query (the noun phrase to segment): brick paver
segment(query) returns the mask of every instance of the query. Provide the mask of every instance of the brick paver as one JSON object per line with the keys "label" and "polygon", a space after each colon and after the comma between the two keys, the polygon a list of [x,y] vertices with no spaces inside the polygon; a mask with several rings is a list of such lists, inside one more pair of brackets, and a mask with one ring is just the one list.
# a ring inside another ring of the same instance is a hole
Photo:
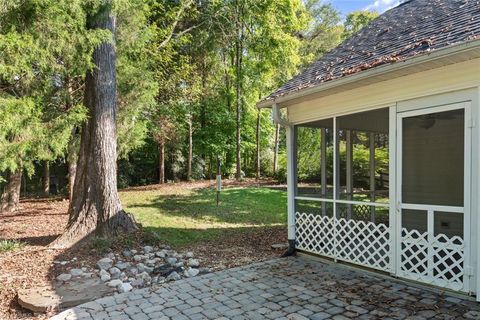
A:
{"label": "brick paver", "polygon": [[58,320],[99,319],[289,319],[465,319],[480,319],[480,305],[476,302],[439,294],[407,285],[393,279],[377,276],[343,267],[335,264],[328,264],[301,257],[293,257],[273,260],[177,281],[158,288],[147,288],[103,298],[65,311],[50,319]]}

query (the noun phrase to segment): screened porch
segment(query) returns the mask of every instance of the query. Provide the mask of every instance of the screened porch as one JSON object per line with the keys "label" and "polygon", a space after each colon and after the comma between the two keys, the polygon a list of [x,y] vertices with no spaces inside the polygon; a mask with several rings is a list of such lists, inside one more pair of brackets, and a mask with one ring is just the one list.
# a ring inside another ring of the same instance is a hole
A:
{"label": "screened porch", "polygon": [[295,247],[300,250],[386,272],[414,280],[428,283],[459,291],[468,291],[468,284],[465,280],[466,251],[468,247],[465,242],[469,226],[466,206],[464,200],[467,180],[464,169],[469,167],[468,134],[465,119],[467,110],[464,105],[460,105],[436,108],[420,111],[400,113],[393,107],[334,117],[292,126],[293,200]]}

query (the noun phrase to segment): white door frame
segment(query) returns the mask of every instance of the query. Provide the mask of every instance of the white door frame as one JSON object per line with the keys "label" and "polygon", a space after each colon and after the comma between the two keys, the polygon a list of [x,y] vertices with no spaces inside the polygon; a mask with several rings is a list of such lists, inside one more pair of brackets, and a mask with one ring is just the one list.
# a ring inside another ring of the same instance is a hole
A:
{"label": "white door frame", "polygon": [[[428,215],[429,232],[433,234],[432,227],[434,211],[442,211],[464,213],[464,260],[463,265],[464,269],[463,288],[460,290],[468,293],[475,290],[475,286],[471,282],[472,277],[474,272],[471,263],[472,256],[470,227],[471,221],[471,169],[472,127],[471,102],[463,102],[446,105],[433,107],[428,107],[411,111],[397,112],[395,107],[391,107],[390,118],[391,128],[391,136],[390,143],[394,142],[396,146],[391,145],[391,167],[390,173],[394,172],[395,188],[395,201],[390,202],[395,206],[391,206],[390,219],[392,226],[391,230],[392,239],[395,239],[392,244],[392,258],[393,264],[392,268],[397,276],[403,276],[404,274],[401,269],[401,254],[402,226],[401,215],[402,209],[417,209],[427,211]],[[465,134],[464,147],[464,207],[458,207],[427,205],[402,204],[402,160],[403,134],[402,130],[404,118],[460,109],[464,109]]]}

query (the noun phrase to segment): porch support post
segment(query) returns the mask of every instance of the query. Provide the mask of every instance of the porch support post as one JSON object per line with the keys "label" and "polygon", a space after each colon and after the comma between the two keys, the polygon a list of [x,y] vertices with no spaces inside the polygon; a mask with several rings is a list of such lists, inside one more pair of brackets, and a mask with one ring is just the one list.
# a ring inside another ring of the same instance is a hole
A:
{"label": "porch support post", "polygon": [[334,202],[333,205],[333,209],[334,217],[338,219],[339,217],[339,212],[335,200],[340,199],[340,177],[339,173],[340,163],[339,142],[339,138],[337,124],[337,119],[338,118],[334,117],[333,135],[333,142],[334,148],[333,152],[334,162],[333,170],[334,194],[333,198]]}
{"label": "porch support post", "polygon": [[[370,200],[371,202],[375,202],[376,198],[375,193],[375,165],[376,167],[375,158],[375,133],[371,132],[369,136],[369,150],[370,148],[369,154],[370,176]],[[371,205],[371,222],[375,223],[375,207]]]}
{"label": "porch support post", "polygon": [[287,125],[286,128],[287,159],[287,199],[288,221],[288,234],[289,250],[283,255],[291,255],[295,250],[295,196],[297,187],[296,170],[296,136],[295,132],[296,130],[293,125]]}
{"label": "porch support post", "polygon": [[[347,200],[353,200],[353,152],[352,131],[347,129],[346,134],[346,184]],[[348,203],[347,208],[347,218],[349,221],[352,217],[352,205]]]}
{"label": "porch support post", "polygon": [[396,105],[389,108],[389,131],[388,135],[389,139],[388,147],[389,155],[389,178],[388,182],[389,188],[389,226],[390,236],[389,238],[391,242],[390,249],[390,273],[393,275],[400,275],[400,269],[397,250],[399,249],[399,244],[400,238],[397,234],[397,230],[400,230],[401,214],[397,215],[396,209],[397,197],[396,167],[397,147],[397,112]]}
{"label": "porch support post", "polygon": [[[326,152],[327,148],[326,143],[326,128],[322,128],[321,131],[321,192],[321,196],[322,198],[326,198],[327,187],[326,166]],[[322,216],[326,216],[326,204],[325,202],[321,202],[322,214]]]}

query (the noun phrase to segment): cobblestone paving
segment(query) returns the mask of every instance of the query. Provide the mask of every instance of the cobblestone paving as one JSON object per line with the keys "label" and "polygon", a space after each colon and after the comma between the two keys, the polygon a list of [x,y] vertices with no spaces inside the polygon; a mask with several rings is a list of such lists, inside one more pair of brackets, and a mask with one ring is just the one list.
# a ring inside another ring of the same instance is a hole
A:
{"label": "cobblestone paving", "polygon": [[301,257],[296,258],[278,259],[177,281],[160,288],[147,288],[100,299],[65,311],[50,319],[58,320],[85,319],[130,319],[134,320],[161,319],[293,319],[410,319],[414,320],[427,319],[480,319],[480,303],[442,295],[405,285],[397,281],[355,271],[333,264],[326,264]]}

